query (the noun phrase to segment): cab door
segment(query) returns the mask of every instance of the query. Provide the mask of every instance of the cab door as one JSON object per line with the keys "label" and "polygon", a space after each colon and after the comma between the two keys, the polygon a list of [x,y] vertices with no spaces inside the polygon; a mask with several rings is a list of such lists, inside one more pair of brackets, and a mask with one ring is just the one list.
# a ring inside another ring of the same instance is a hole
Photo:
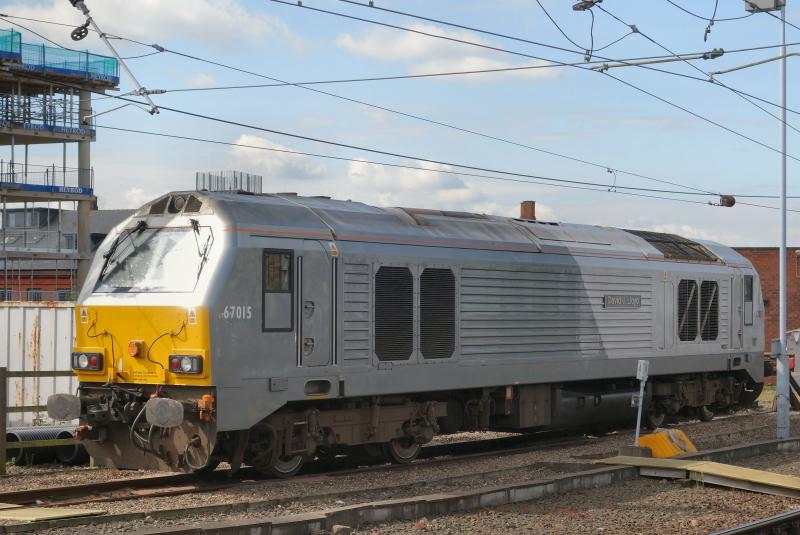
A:
{"label": "cab door", "polygon": [[299,365],[306,367],[325,366],[331,364],[332,349],[334,345],[332,324],[335,307],[333,299],[335,282],[334,261],[324,243],[308,241],[309,249],[304,251],[298,251],[298,323],[299,327],[298,342]]}

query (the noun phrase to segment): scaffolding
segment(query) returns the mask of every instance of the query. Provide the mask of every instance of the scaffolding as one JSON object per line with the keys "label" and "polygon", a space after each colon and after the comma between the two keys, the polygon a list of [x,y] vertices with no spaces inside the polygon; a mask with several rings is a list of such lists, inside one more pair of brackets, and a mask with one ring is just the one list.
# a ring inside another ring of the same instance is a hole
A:
{"label": "scaffolding", "polygon": [[[91,206],[97,207],[94,192],[94,174],[90,164],[89,145],[95,138],[93,124],[85,118],[91,115],[91,94],[116,87],[119,81],[119,66],[116,59],[83,51],[58,48],[23,41],[21,33],[13,29],[0,30],[0,145],[7,147],[7,154],[0,157],[0,300],[31,301],[73,299],[91,258],[92,247],[89,221]],[[31,161],[31,150],[43,144],[61,146],[61,162]],[[69,163],[69,147],[77,145],[77,166]]]}

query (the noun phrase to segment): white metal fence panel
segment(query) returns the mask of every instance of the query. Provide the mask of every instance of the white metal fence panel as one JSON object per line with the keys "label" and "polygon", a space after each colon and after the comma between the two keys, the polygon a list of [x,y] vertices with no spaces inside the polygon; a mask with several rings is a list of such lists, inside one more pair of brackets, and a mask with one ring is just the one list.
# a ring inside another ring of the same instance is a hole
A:
{"label": "white metal fence panel", "polygon": [[[9,371],[62,371],[70,369],[70,357],[74,339],[74,302],[0,302],[0,366],[6,366]],[[74,392],[78,382],[74,377],[63,377],[13,378],[9,380],[7,403],[11,406],[26,406],[45,405],[49,394]],[[45,411],[30,411],[22,413],[9,413],[8,426],[39,425],[51,423]]]}

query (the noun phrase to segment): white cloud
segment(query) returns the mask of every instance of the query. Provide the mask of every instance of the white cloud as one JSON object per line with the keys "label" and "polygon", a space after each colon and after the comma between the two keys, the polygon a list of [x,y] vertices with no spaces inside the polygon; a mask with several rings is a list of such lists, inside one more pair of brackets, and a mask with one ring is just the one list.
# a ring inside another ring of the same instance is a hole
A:
{"label": "white cloud", "polygon": [[[380,61],[401,63],[405,65],[409,74],[422,74],[436,72],[453,72],[516,67],[520,65],[496,59],[497,52],[470,47],[460,43],[452,42],[409,32],[400,35],[382,27],[365,33],[357,37],[347,33],[341,34],[335,40],[337,47],[357,56]],[[501,73],[461,76],[450,79],[462,82],[487,82],[509,77],[522,77],[553,78],[559,75],[557,69],[528,69]],[[484,44],[489,42],[475,37],[472,33],[464,31],[449,31],[433,26],[418,24],[411,26],[416,30],[452,38]],[[540,61],[531,61],[523,65],[545,65]]]}
{"label": "white cloud", "polygon": [[189,87],[196,88],[201,88],[208,87],[214,85],[215,81],[214,77],[206,73],[202,72],[198,72],[189,77],[188,82]]}
{"label": "white cloud", "polygon": [[378,204],[385,206],[400,206],[448,208],[463,209],[464,205],[479,198],[479,193],[465,183],[456,175],[440,172],[451,170],[446,166],[418,162],[415,166],[430,170],[388,167],[355,160],[348,165],[347,174],[348,183],[363,192],[372,192]]}
{"label": "white cloud", "polygon": [[137,207],[143,205],[151,200],[156,196],[149,192],[146,192],[143,188],[133,187],[124,192],[123,197],[128,205]]}
{"label": "white cloud", "polygon": [[665,233],[674,234],[688,238],[693,239],[716,241],[721,241],[716,234],[705,229],[686,224],[667,223],[652,226],[650,230]]}
{"label": "white cloud", "polygon": [[[270,38],[279,39],[297,48],[301,47],[301,41],[282,20],[263,11],[248,9],[238,0],[95,0],[87,3],[91,14],[103,31],[150,43],[157,43],[168,46],[178,38],[206,45],[215,43],[224,48],[247,43],[262,42]],[[51,0],[34,2],[2,2],[0,8],[4,12],[16,16],[58,21],[79,24],[83,22],[81,14],[65,0]],[[103,46],[93,33],[78,45],[70,41],[68,28],[23,22],[28,26],[64,45],[95,48]]]}
{"label": "white cloud", "polygon": [[[263,190],[286,190],[289,183],[298,180],[324,179],[328,172],[328,168],[309,157],[279,152],[237,146],[231,148],[231,153],[236,159],[243,170],[264,176]],[[246,134],[242,134],[233,142],[240,145],[248,145],[254,147],[264,147],[282,150],[292,150],[287,147],[262,137]]]}

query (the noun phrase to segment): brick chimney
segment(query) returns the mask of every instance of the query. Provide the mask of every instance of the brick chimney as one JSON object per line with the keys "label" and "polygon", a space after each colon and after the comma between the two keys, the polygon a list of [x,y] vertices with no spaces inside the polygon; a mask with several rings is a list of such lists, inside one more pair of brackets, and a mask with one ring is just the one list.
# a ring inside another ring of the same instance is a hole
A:
{"label": "brick chimney", "polygon": [[520,206],[520,219],[532,220],[536,220],[535,209],[536,201],[523,201]]}

